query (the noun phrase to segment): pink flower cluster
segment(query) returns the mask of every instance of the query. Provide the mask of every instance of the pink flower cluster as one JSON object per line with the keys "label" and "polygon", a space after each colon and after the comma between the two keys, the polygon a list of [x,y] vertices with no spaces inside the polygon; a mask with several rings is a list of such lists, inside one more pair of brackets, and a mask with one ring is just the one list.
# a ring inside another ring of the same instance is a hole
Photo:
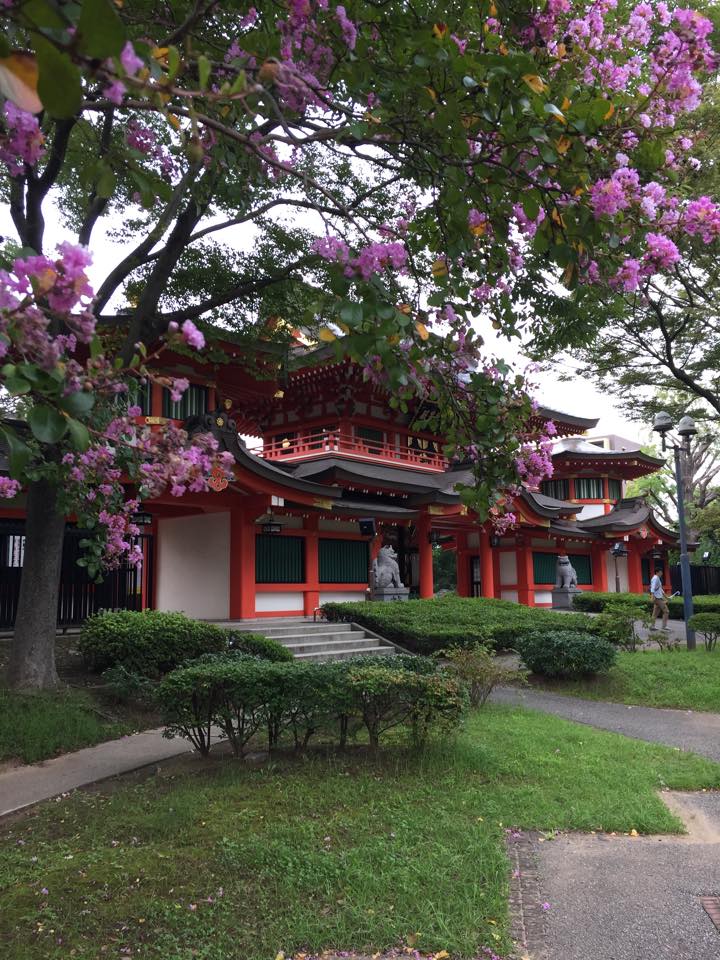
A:
{"label": "pink flower cluster", "polygon": [[0,129],[0,160],[6,164],[11,176],[21,176],[26,165],[34,167],[44,154],[44,138],[37,119],[34,115],[19,108],[9,100],[6,100],[3,108],[4,132]]}
{"label": "pink flower cluster", "polygon": [[9,477],[2,475],[0,478],[0,499],[13,499],[20,492],[21,484],[17,481]]}
{"label": "pink flower cluster", "polygon": [[373,242],[360,249],[356,257],[351,257],[349,246],[341,239],[330,235],[314,239],[311,247],[312,251],[319,254],[322,258],[332,262],[337,262],[345,265],[345,276],[350,277],[359,276],[366,281],[374,275],[390,268],[401,273],[405,269],[408,256],[406,246],[401,242]]}

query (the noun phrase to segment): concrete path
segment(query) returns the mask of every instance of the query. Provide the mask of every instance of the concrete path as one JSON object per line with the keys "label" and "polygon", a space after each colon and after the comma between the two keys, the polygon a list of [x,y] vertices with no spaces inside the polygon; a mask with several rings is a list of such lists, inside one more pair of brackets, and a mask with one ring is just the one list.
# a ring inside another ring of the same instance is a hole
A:
{"label": "concrete path", "polygon": [[701,898],[720,894],[720,792],[664,795],[674,812],[680,813],[691,831],[687,837],[662,836],[638,837],[570,834],[536,846],[540,888],[549,908],[545,914],[546,949],[533,957],[545,956],[550,960],[717,960],[720,955],[720,933],[702,906]]}
{"label": "concrete path", "polygon": [[664,709],[588,700],[524,688],[502,687],[495,690],[491,696],[492,702],[525,707],[560,716],[573,721],[615,732],[634,738],[667,745],[690,751],[720,762],[720,714]]}
{"label": "concrete path", "polygon": [[163,738],[161,728],[132,735],[86,748],[32,765],[17,767],[0,774],[0,817],[91,783],[127,772],[189,752],[194,748],[186,741],[178,738],[170,740]]}

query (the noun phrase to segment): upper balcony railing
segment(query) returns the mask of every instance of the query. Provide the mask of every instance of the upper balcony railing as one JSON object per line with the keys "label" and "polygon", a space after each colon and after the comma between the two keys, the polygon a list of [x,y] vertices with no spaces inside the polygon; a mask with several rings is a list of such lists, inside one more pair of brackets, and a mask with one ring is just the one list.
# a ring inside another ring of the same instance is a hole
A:
{"label": "upper balcony railing", "polygon": [[250,447],[251,452],[266,459],[288,462],[293,462],[335,454],[348,458],[370,462],[385,462],[430,471],[445,471],[448,466],[448,458],[430,449],[424,450],[356,437],[345,433],[323,431],[319,433],[287,438],[279,440],[267,441],[257,447]]}

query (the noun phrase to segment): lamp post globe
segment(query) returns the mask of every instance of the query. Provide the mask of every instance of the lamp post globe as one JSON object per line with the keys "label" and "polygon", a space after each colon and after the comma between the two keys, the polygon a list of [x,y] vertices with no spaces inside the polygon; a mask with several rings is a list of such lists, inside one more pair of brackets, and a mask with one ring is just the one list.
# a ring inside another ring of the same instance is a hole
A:
{"label": "lamp post globe", "polygon": [[677,429],[680,436],[689,441],[690,437],[697,435],[697,429],[694,420],[689,415],[685,415],[680,419]]}
{"label": "lamp post globe", "polygon": [[672,419],[668,413],[662,410],[655,415],[652,428],[654,432],[657,432],[664,436],[672,427]]}

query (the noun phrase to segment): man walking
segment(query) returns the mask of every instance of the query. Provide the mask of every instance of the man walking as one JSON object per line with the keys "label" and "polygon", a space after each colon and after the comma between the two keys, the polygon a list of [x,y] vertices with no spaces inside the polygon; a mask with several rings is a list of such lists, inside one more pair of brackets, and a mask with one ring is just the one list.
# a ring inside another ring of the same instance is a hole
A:
{"label": "man walking", "polygon": [[658,616],[662,615],[662,630],[668,630],[667,625],[669,614],[669,609],[666,595],[664,591],[661,576],[662,568],[657,567],[650,583],[650,593],[653,599],[652,619],[653,629],[656,629],[656,620]]}

